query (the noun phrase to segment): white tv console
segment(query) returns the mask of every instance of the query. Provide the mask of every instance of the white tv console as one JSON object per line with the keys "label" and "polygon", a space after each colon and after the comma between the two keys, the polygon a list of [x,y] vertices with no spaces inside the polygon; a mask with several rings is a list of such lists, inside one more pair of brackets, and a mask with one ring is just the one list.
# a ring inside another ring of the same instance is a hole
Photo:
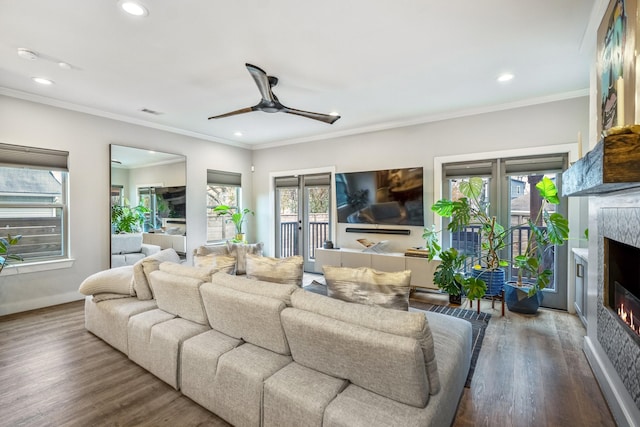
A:
{"label": "white tv console", "polygon": [[436,259],[430,261],[426,258],[414,257],[406,256],[402,253],[382,253],[366,252],[360,249],[351,249],[347,248],[335,249],[331,249],[315,248],[315,272],[319,273],[323,273],[322,266],[327,265],[349,267],[369,267],[379,271],[385,271],[390,272],[407,270],[411,270],[411,286],[415,288],[439,289],[433,282],[433,275],[436,268],[440,261]]}

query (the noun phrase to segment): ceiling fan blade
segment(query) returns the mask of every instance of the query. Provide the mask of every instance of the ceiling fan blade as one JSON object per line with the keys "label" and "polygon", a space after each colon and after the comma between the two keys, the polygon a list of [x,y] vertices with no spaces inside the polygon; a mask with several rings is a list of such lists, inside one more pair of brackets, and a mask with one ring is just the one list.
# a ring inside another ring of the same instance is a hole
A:
{"label": "ceiling fan blade", "polygon": [[342,116],[335,116],[326,114],[304,111],[290,108],[282,106],[285,107],[279,111],[300,116],[324,122],[330,124],[332,124]]}
{"label": "ceiling fan blade", "polygon": [[248,107],[230,112],[220,115],[209,117],[208,120],[222,118],[231,116],[250,112],[254,111],[254,107]]}
{"label": "ceiling fan blade", "polygon": [[269,82],[269,79],[265,71],[258,67],[254,65],[246,63],[246,67],[253,78],[258,88],[263,99],[273,102],[274,101],[274,97],[271,91],[271,86]]}

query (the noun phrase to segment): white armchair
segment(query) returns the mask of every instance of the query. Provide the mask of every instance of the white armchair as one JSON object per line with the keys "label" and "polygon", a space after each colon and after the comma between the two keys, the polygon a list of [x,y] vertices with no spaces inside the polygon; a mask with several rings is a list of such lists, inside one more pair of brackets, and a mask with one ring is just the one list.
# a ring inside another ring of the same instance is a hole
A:
{"label": "white armchair", "polygon": [[147,244],[143,243],[143,238],[142,233],[125,233],[121,234],[112,234],[111,239],[111,268],[134,264],[139,260],[156,253],[160,252],[161,247],[157,245]]}

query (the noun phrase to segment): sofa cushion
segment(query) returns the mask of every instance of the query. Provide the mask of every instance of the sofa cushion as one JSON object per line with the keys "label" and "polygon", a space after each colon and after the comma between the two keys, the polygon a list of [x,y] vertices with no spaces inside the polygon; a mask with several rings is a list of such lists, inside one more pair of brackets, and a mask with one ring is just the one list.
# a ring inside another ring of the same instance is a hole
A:
{"label": "sofa cushion", "polygon": [[124,233],[120,234],[113,234],[111,237],[111,254],[122,254],[140,252],[142,247],[143,239],[142,233]]}
{"label": "sofa cushion", "polygon": [[151,272],[157,270],[161,262],[170,262],[179,263],[180,259],[179,256],[174,249],[169,248],[136,262],[133,266],[134,289],[138,298],[138,299],[145,300],[153,299],[153,294],[149,284],[148,278]]}
{"label": "sofa cushion", "polygon": [[151,286],[159,309],[179,317],[204,325],[208,325],[208,321],[204,308],[199,288],[203,284],[203,280],[191,277],[171,274],[161,270],[152,271],[149,277]]}
{"label": "sofa cushion", "polygon": [[432,334],[427,318],[423,312],[405,312],[397,310],[390,310],[379,307],[348,303],[303,290],[297,290],[291,297],[293,307],[313,312],[335,319],[388,333],[414,338],[419,342],[423,353],[423,362],[426,366],[430,387],[430,394],[436,394],[440,390],[440,384]]}
{"label": "sofa cushion", "polygon": [[370,391],[409,405],[422,408],[426,406],[429,398],[429,386],[420,342],[413,338],[379,331],[296,308],[287,308],[281,313],[282,322],[290,347],[294,362],[334,377],[345,379]]}
{"label": "sofa cushion", "polygon": [[212,412],[235,426],[262,426],[264,381],[291,362],[291,357],[274,353],[263,348],[246,343],[220,356],[218,360],[217,373],[211,386],[215,398],[212,402]]}
{"label": "sofa cushion", "polygon": [[118,350],[128,355],[129,351],[127,331],[127,327],[130,317],[143,312],[156,309],[157,307],[156,302],[152,300],[141,301],[134,297],[130,297],[119,299],[106,300],[101,302],[94,301],[94,297],[85,297],[85,328]]}
{"label": "sofa cushion", "polygon": [[206,282],[201,288],[201,292],[210,326],[216,330],[232,337],[237,338],[280,354],[289,355],[290,351],[280,320],[280,313],[286,306],[284,302],[280,300],[243,292]]}
{"label": "sofa cushion", "polygon": [[237,243],[228,241],[227,243],[228,249],[230,254],[236,257],[236,274],[245,274],[246,270],[246,254],[252,254],[260,256],[262,255],[263,247],[263,242],[253,244]]}
{"label": "sofa cushion", "polygon": [[323,266],[324,275],[327,285],[328,296],[350,302],[378,306],[408,311],[409,301],[411,272],[409,270],[397,272],[382,272],[366,267],[355,268],[328,266]]}
{"label": "sofa cushion", "polygon": [[135,296],[133,288],[133,266],[124,266],[101,271],[93,274],[86,278],[81,284],[78,291],[85,295],[91,295],[99,293],[110,293]]}
{"label": "sofa cushion", "polygon": [[346,380],[333,377],[305,367],[295,362],[292,362],[267,379],[264,384],[263,426],[300,426],[309,425],[322,426],[325,408],[348,384]]}
{"label": "sofa cushion", "polygon": [[300,256],[293,256],[285,258],[278,258],[259,256],[252,254],[246,254],[246,274],[247,278],[271,282],[295,285],[301,288],[303,276],[303,258]]}
{"label": "sofa cushion", "polygon": [[300,288],[296,286],[250,279],[243,277],[233,276],[219,272],[212,275],[211,281],[214,285],[218,285],[244,292],[265,297],[278,299],[284,302],[287,306],[291,306],[291,294]]}

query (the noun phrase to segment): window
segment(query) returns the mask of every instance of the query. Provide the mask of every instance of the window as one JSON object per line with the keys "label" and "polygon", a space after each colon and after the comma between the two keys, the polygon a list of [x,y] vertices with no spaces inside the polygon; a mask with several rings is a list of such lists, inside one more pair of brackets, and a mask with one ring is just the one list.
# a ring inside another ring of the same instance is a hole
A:
{"label": "window", "polygon": [[68,152],[4,144],[0,144],[0,233],[4,238],[7,234],[24,236],[13,252],[23,256],[25,262],[68,258],[68,231],[67,185],[68,173],[67,164]]}
{"label": "window", "polygon": [[241,174],[221,171],[207,170],[207,199],[206,204],[207,208],[207,242],[213,243],[235,238],[235,228],[233,223],[225,222],[225,218],[219,216],[214,212],[214,208],[220,205],[225,205],[240,209],[241,191]]}

